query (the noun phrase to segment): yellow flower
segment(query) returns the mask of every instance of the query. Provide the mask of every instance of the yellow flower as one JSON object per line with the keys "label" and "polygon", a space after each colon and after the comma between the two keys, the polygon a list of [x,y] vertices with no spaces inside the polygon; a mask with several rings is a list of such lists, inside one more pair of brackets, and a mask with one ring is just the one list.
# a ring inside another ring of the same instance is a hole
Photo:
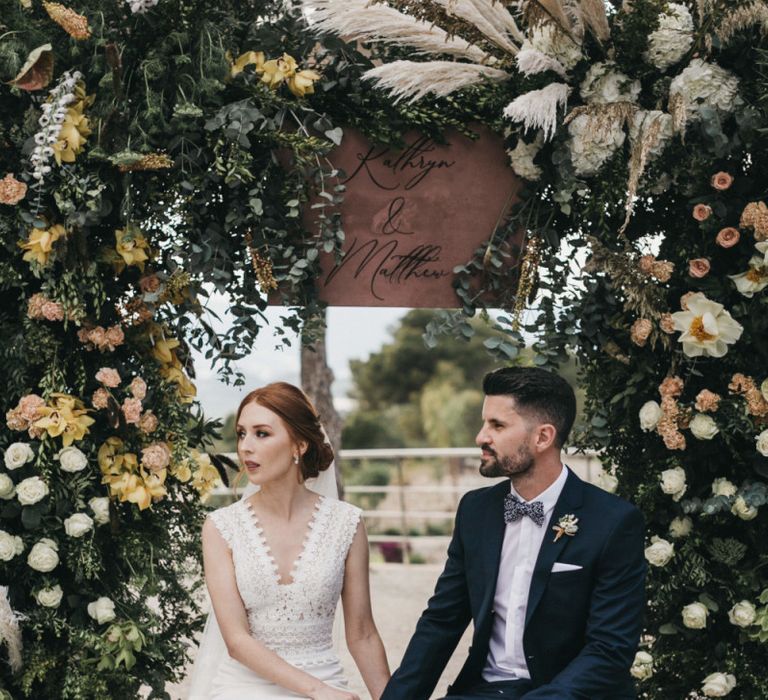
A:
{"label": "yellow flower", "polygon": [[164,484],[165,478],[165,469],[161,472],[148,474],[144,477],[134,474],[130,475],[126,480],[121,490],[120,501],[127,501],[138,505],[139,509],[143,510],[151,506],[153,500],[158,501],[168,493]]}
{"label": "yellow flower", "polygon": [[112,473],[115,463],[115,459],[124,445],[123,441],[117,437],[110,437],[100,446],[97,457],[99,466],[103,474]]}
{"label": "yellow flower", "polygon": [[182,462],[171,466],[171,475],[175,477],[179,482],[186,483],[192,478],[192,473],[189,462],[190,461],[186,460]]}
{"label": "yellow flower", "polygon": [[20,248],[26,251],[23,256],[23,259],[28,262],[35,262],[42,267],[46,266],[48,262],[50,254],[56,241],[65,236],[66,232],[63,225],[57,224],[47,229],[32,229],[27,242],[18,244]]}
{"label": "yellow flower", "polygon": [[289,77],[287,83],[290,90],[296,97],[304,97],[305,95],[314,93],[314,82],[320,79],[321,75],[315,71],[311,70],[302,70]]}
{"label": "yellow flower", "polygon": [[154,358],[164,365],[174,366],[178,364],[178,360],[173,350],[181,345],[178,339],[172,338],[161,338],[155,342],[152,350],[152,354]]}
{"label": "yellow flower", "polygon": [[75,95],[79,100],[69,107],[59,133],[57,142],[53,144],[54,157],[59,166],[63,162],[71,163],[75,161],[76,157],[82,150],[88,137],[91,133],[89,120],[84,114],[84,109],[93,102],[95,96],[86,96],[84,84],[80,81],[75,89]]}
{"label": "yellow flower", "polygon": [[281,58],[266,61],[263,65],[263,69],[262,82],[272,89],[276,89],[281,83],[294,76],[296,72],[297,64],[294,58],[285,53]]}
{"label": "yellow flower", "polygon": [[[133,226],[129,226],[124,229],[119,229],[115,231],[116,243],[116,251],[120,255],[125,266],[137,266],[143,273],[144,269],[144,264],[149,258],[150,249],[148,243],[138,228]],[[122,272],[123,266],[121,263],[118,272]]]}
{"label": "yellow flower", "polygon": [[263,71],[263,67],[265,62],[265,57],[263,52],[248,51],[240,55],[232,64],[230,70],[230,77],[233,78],[239,74],[249,65],[256,65],[255,72],[260,75]]}
{"label": "yellow flower", "polygon": [[194,474],[192,485],[199,493],[203,502],[220,481],[220,476],[218,471],[212,463],[210,457],[207,453],[201,453],[196,450],[191,450],[197,468]]}
{"label": "yellow flower", "polygon": [[55,393],[51,395],[53,402],[37,410],[42,417],[34,423],[35,427],[43,430],[51,437],[62,436],[63,447],[69,447],[73,442],[82,440],[89,431],[89,427],[96,421],[87,415],[88,411],[80,400],[66,394]]}
{"label": "yellow flower", "polygon": [[168,381],[176,384],[179,397],[182,403],[191,403],[197,393],[195,385],[189,379],[179,367],[173,366],[165,366],[160,372],[163,377]]}

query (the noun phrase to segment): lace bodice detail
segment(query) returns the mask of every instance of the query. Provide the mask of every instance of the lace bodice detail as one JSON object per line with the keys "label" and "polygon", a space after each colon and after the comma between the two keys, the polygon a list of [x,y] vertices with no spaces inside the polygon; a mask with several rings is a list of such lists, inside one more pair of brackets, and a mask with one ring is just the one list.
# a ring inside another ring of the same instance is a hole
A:
{"label": "lace bodice detail", "polygon": [[344,502],[320,496],[308,528],[301,552],[293,567],[289,583],[281,583],[278,570],[255,514],[245,499],[215,511],[209,515],[231,550],[238,589],[247,612],[251,634],[287,661],[300,666],[326,663],[335,658],[332,642],[334,617],[342,588],[346,557],[355,534],[361,513],[360,509]]}

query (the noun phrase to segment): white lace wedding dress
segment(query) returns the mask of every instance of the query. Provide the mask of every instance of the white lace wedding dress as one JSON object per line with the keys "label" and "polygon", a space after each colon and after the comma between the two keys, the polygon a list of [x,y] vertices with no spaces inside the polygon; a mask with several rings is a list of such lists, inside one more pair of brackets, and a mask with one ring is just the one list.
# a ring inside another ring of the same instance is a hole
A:
{"label": "white lace wedding dress", "polygon": [[[348,503],[320,496],[308,528],[301,553],[293,566],[289,583],[281,583],[276,565],[256,515],[246,499],[212,512],[210,516],[231,550],[239,592],[245,606],[252,635],[287,661],[329,684],[341,688],[347,687],[333,644],[333,629],[335,614],[342,587],[346,558],[361,515],[360,509]],[[214,671],[209,700],[289,699],[302,697],[265,679],[227,655]]]}

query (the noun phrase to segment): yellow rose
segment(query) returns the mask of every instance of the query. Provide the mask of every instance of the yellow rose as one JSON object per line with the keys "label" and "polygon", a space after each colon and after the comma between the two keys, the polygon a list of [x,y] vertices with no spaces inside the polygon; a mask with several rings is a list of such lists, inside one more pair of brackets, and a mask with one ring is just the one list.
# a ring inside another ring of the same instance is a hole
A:
{"label": "yellow rose", "polygon": [[276,89],[281,83],[294,76],[297,66],[296,60],[285,52],[281,58],[266,61],[263,65],[263,69],[262,82],[272,89]]}
{"label": "yellow rose", "polygon": [[304,97],[305,95],[314,93],[314,82],[320,79],[321,75],[315,71],[311,70],[302,70],[289,77],[287,83],[290,90],[296,97]]}
{"label": "yellow rose", "polygon": [[47,265],[49,257],[55,243],[60,239],[66,235],[66,231],[62,225],[56,224],[47,229],[32,229],[27,242],[18,244],[20,248],[26,251],[23,256],[23,259],[28,262],[37,262],[41,267]]}

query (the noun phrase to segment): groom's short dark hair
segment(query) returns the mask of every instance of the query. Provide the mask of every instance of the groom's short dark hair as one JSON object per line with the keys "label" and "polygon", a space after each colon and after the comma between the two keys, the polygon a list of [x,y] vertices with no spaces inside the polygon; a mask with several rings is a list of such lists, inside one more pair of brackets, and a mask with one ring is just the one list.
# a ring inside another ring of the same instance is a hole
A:
{"label": "groom's short dark hair", "polygon": [[574,391],[568,382],[554,372],[535,367],[514,366],[501,368],[488,373],[483,379],[483,392],[489,396],[507,395],[515,400],[515,408],[519,413],[533,415],[538,421],[550,423],[556,427],[556,443],[560,448],[566,443],[576,415],[576,401]]}

